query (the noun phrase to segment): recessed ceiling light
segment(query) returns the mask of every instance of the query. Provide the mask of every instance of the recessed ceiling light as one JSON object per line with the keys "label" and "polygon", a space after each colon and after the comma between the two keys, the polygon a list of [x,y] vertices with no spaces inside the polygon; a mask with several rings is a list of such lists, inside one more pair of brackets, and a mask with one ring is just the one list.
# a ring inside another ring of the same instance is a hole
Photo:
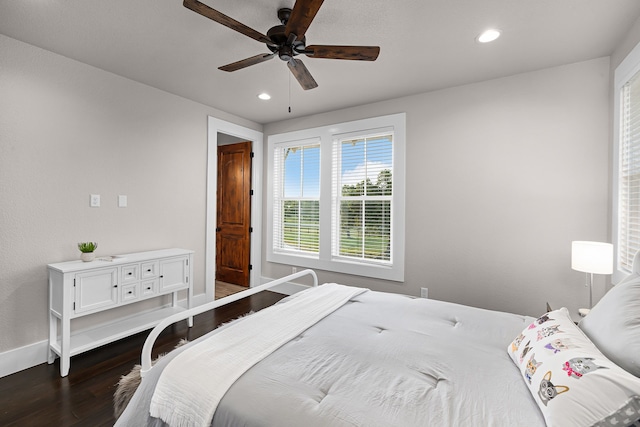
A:
{"label": "recessed ceiling light", "polygon": [[501,32],[499,30],[495,29],[490,29],[485,31],[476,38],[476,40],[480,43],[487,43],[495,40],[499,37],[500,37]]}
{"label": "recessed ceiling light", "polygon": [[263,100],[267,100],[271,99],[271,96],[269,94],[265,93],[260,93],[258,96],[259,99]]}

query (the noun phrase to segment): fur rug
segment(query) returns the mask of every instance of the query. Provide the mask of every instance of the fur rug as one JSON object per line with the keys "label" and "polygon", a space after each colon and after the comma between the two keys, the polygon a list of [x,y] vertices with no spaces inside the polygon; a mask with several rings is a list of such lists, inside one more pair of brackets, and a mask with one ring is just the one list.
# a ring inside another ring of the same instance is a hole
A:
{"label": "fur rug", "polygon": [[[125,409],[139,385],[141,381],[140,371],[141,369],[141,364],[136,364],[130,372],[126,375],[121,376],[116,389],[113,400],[114,406],[114,415],[117,420]],[[174,349],[181,347],[189,342],[186,338],[182,338]],[[152,362],[152,366],[166,354],[167,353],[163,353],[154,360]]]}
{"label": "fur rug", "polygon": [[[140,371],[142,365],[136,364],[130,372],[126,375],[121,376],[116,389],[113,400],[114,404],[114,415],[116,420],[120,417],[137,389],[141,381]],[[228,322],[219,325],[216,329],[223,326],[228,325],[244,317],[254,313],[254,311],[251,311]],[[189,342],[186,338],[182,338],[174,349],[181,347]],[[159,355],[156,359],[152,361],[152,366],[166,354],[164,353]]]}

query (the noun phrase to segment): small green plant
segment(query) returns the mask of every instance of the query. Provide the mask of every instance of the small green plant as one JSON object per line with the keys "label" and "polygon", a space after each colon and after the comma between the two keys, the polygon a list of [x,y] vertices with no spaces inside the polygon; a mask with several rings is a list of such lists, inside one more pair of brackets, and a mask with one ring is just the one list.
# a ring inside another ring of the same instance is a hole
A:
{"label": "small green plant", "polygon": [[83,253],[93,253],[98,246],[97,242],[80,242],[82,243],[78,243],[78,249]]}

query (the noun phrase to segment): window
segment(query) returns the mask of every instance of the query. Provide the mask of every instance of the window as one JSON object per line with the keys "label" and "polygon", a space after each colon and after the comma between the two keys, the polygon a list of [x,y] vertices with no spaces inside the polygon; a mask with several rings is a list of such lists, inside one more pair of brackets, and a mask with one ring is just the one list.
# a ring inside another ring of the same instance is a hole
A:
{"label": "window", "polygon": [[335,222],[332,228],[333,247],[332,256],[366,261],[391,262],[391,219],[393,166],[392,165],[393,143],[393,133],[378,135],[368,135],[355,138],[337,139],[334,143],[334,167],[339,173],[335,174],[334,183],[334,213]]}
{"label": "window", "polygon": [[273,169],[277,184],[274,190],[274,246],[276,250],[309,255],[318,254],[319,250],[319,232],[320,146],[317,140],[294,145],[283,144],[276,147],[274,151],[274,165]]}
{"label": "window", "polygon": [[270,136],[268,140],[269,159],[268,206],[267,261],[398,281],[404,280],[404,207],[405,114],[387,116]]}
{"label": "window", "polygon": [[640,45],[638,45],[620,65],[615,72],[615,91],[614,162],[614,176],[613,183],[614,187],[613,226],[615,258],[617,267],[613,279],[615,283],[631,272],[633,259],[636,253],[640,248]]}
{"label": "window", "polygon": [[618,195],[619,199],[619,226],[618,263],[621,270],[630,273],[634,255],[640,248],[640,75],[637,74],[623,86],[621,95],[622,99],[621,136],[620,144],[619,173],[618,181],[619,185]]}

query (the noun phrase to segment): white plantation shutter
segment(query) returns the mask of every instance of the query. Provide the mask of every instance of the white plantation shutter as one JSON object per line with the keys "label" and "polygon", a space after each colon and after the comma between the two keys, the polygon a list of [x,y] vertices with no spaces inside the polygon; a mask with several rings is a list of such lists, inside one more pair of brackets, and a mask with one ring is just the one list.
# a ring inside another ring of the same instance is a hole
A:
{"label": "white plantation shutter", "polygon": [[392,264],[392,220],[393,172],[393,132],[380,133],[334,140],[333,153],[332,241],[332,257],[357,260],[361,262],[384,264]]}
{"label": "white plantation shutter", "polygon": [[630,273],[634,255],[640,248],[640,78],[640,74],[637,74],[622,87],[621,95],[620,148],[618,187],[618,269]]}
{"label": "white plantation shutter", "polygon": [[320,164],[320,146],[318,140],[312,140],[288,144],[278,144],[274,149],[273,181],[274,185],[273,194],[274,199],[273,208],[273,251],[283,252],[300,253],[311,255],[319,253]]}

